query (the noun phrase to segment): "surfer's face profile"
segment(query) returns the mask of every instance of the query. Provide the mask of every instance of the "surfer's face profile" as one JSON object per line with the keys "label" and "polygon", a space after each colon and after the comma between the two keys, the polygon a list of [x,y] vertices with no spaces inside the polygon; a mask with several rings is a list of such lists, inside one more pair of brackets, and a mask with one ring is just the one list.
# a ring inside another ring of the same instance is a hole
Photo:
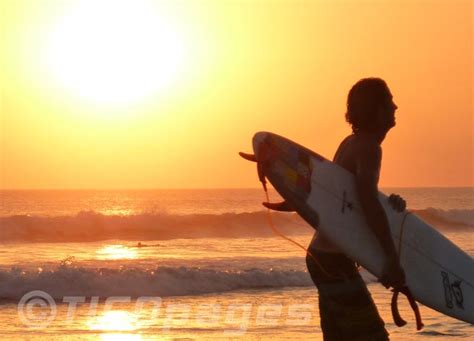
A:
{"label": "surfer's face profile", "polygon": [[393,101],[393,97],[389,91],[386,101],[379,107],[378,115],[379,125],[382,129],[387,131],[396,125],[395,112],[398,107]]}

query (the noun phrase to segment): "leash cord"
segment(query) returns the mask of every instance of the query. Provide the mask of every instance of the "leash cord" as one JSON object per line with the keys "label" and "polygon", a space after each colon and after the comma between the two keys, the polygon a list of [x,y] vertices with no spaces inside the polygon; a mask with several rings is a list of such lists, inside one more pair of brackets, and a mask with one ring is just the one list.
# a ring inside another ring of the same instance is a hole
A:
{"label": "leash cord", "polygon": [[[402,292],[407,298],[409,302],[410,306],[414,312],[416,321],[416,326],[417,330],[421,330],[424,326],[422,321],[420,312],[415,300],[409,288],[405,285],[404,287],[396,289],[395,287],[393,290],[393,294],[391,302],[391,307],[393,319],[396,325],[399,327],[406,325],[406,321],[402,319],[399,313],[397,304],[399,292]],[[412,213],[408,210],[403,217],[401,222],[399,238],[398,245],[398,252],[399,262],[401,259],[401,251],[403,234],[406,220],[407,216]]]}
{"label": "leash cord", "polygon": [[[266,214],[268,224],[274,233],[284,239],[292,243],[300,248],[305,251],[305,253],[311,257],[311,258],[319,268],[324,274],[326,276],[330,278],[340,278],[346,280],[347,280],[347,276],[339,277],[328,273],[312,253],[306,247],[292,239],[288,237],[279,231],[276,227],[273,221],[270,210],[271,209],[267,208],[267,216]],[[270,202],[268,191],[265,186],[264,189],[265,195],[267,202]]]}

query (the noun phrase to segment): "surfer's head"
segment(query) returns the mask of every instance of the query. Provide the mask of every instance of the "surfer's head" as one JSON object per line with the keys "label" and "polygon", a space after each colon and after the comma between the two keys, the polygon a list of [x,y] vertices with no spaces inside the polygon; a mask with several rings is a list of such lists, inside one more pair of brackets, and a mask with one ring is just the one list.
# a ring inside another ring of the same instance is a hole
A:
{"label": "surfer's head", "polygon": [[353,86],[349,92],[347,100],[347,105],[346,120],[352,127],[353,132],[365,131],[370,132],[380,132],[385,133],[395,125],[395,111],[397,107],[392,98],[392,95],[385,81],[379,78],[366,78],[360,80]]}

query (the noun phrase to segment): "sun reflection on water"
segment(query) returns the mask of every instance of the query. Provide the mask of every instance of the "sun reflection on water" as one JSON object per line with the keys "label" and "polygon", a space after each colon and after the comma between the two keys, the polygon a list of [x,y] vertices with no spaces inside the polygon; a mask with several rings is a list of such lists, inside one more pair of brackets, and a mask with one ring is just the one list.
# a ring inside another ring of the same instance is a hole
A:
{"label": "sun reflection on water", "polygon": [[[96,316],[91,320],[87,324],[90,330],[107,332],[100,335],[100,339],[108,341],[111,340],[134,340],[142,340],[141,335],[132,333],[138,329],[137,322],[137,317],[130,312],[118,310],[120,311],[105,311],[101,316]],[[129,333],[115,333],[124,331]],[[109,331],[114,333],[108,333]]]}
{"label": "sun reflection on water", "polygon": [[88,325],[91,330],[118,331],[134,331],[137,327],[137,319],[134,315],[126,311],[119,310],[115,311],[107,311],[100,315],[94,316],[93,320],[89,321]]}
{"label": "sun reflection on water", "polygon": [[138,256],[136,250],[117,244],[119,245],[111,245],[105,246],[97,251],[97,260],[108,260],[131,259],[136,259]]}
{"label": "sun reflection on water", "polygon": [[137,341],[142,340],[142,339],[141,335],[133,334],[118,334],[114,333],[110,334],[108,333],[106,334],[102,334],[100,335],[100,339],[106,341]]}
{"label": "sun reflection on water", "polygon": [[108,208],[110,209],[105,209],[100,211],[101,214],[108,216],[129,216],[133,214],[135,212],[131,209],[119,208]]}

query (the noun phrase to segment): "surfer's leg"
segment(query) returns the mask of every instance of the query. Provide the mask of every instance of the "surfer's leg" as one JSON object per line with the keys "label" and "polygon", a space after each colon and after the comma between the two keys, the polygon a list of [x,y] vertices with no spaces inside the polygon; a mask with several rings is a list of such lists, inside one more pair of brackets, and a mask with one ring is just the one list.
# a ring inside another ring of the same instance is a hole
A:
{"label": "surfer's leg", "polygon": [[313,281],[318,288],[319,304],[322,330],[325,341],[340,340],[374,340],[378,341],[388,340],[388,334],[384,327],[384,323],[380,316],[369,292],[354,263],[343,254],[320,252],[316,250],[311,250],[313,257],[307,256],[306,260],[309,272]]}

